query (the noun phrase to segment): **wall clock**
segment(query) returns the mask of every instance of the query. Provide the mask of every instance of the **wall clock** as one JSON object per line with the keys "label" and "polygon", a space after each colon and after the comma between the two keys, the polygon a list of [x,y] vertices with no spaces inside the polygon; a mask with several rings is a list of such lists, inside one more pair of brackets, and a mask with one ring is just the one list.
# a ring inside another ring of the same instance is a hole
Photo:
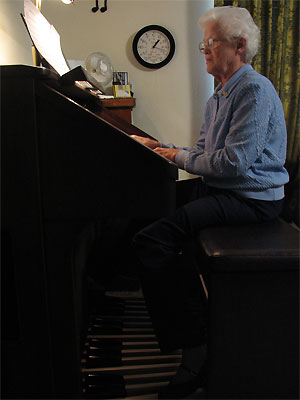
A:
{"label": "wall clock", "polygon": [[145,67],[153,69],[157,69],[162,67],[169,63],[173,56],[175,52],[175,42],[173,37],[171,33],[165,28],[159,25],[148,25],[138,31],[134,38],[132,46],[134,55],[138,62]]}

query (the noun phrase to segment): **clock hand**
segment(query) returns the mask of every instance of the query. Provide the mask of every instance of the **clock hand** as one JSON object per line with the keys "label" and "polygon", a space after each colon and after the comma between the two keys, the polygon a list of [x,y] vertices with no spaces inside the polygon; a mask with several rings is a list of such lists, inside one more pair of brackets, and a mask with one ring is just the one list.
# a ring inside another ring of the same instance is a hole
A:
{"label": "clock hand", "polygon": [[151,47],[154,48],[155,48],[157,44],[158,44],[160,40],[157,40],[153,46]]}
{"label": "clock hand", "polygon": [[157,49],[163,51],[168,51],[166,49],[155,47]]}

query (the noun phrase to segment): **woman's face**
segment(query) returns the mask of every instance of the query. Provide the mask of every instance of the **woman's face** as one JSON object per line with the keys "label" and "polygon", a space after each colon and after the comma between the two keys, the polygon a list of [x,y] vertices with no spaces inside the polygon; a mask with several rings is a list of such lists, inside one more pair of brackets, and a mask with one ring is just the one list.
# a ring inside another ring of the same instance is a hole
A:
{"label": "woman's face", "polygon": [[214,39],[214,47],[212,48],[205,46],[204,52],[207,68],[207,72],[211,74],[224,85],[230,78],[241,66],[246,64],[241,59],[241,54],[240,47],[241,41],[238,39],[233,41],[229,41],[225,39],[218,23],[213,22],[207,25],[204,34],[204,44],[210,39]]}

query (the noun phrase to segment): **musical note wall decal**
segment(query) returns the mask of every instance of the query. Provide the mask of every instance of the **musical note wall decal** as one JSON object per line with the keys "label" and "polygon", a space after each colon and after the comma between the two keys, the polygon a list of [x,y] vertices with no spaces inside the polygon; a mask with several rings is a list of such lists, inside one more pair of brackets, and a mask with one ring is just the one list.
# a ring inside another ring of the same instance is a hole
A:
{"label": "musical note wall decal", "polygon": [[[106,11],[107,11],[107,0],[104,0],[104,6],[100,8],[100,10],[102,13]],[[99,4],[98,0],[96,0],[96,4],[95,7],[92,8],[93,13],[94,12],[97,12],[99,9]]]}

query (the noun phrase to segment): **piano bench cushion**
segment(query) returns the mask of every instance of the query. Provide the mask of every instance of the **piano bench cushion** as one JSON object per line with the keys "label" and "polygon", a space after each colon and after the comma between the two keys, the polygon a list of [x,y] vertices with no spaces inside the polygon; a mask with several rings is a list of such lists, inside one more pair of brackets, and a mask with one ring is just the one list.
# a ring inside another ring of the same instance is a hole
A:
{"label": "piano bench cushion", "polygon": [[246,224],[205,228],[198,234],[194,257],[200,270],[204,292],[208,294],[208,343],[209,347],[207,399],[298,399],[299,386],[299,229],[281,219],[259,224]]}
{"label": "piano bench cushion", "polygon": [[299,229],[279,218],[272,221],[259,224],[250,224],[210,227],[201,230],[197,238],[197,242],[201,245],[202,261],[204,255],[209,272],[275,271],[292,270],[299,269]]}

